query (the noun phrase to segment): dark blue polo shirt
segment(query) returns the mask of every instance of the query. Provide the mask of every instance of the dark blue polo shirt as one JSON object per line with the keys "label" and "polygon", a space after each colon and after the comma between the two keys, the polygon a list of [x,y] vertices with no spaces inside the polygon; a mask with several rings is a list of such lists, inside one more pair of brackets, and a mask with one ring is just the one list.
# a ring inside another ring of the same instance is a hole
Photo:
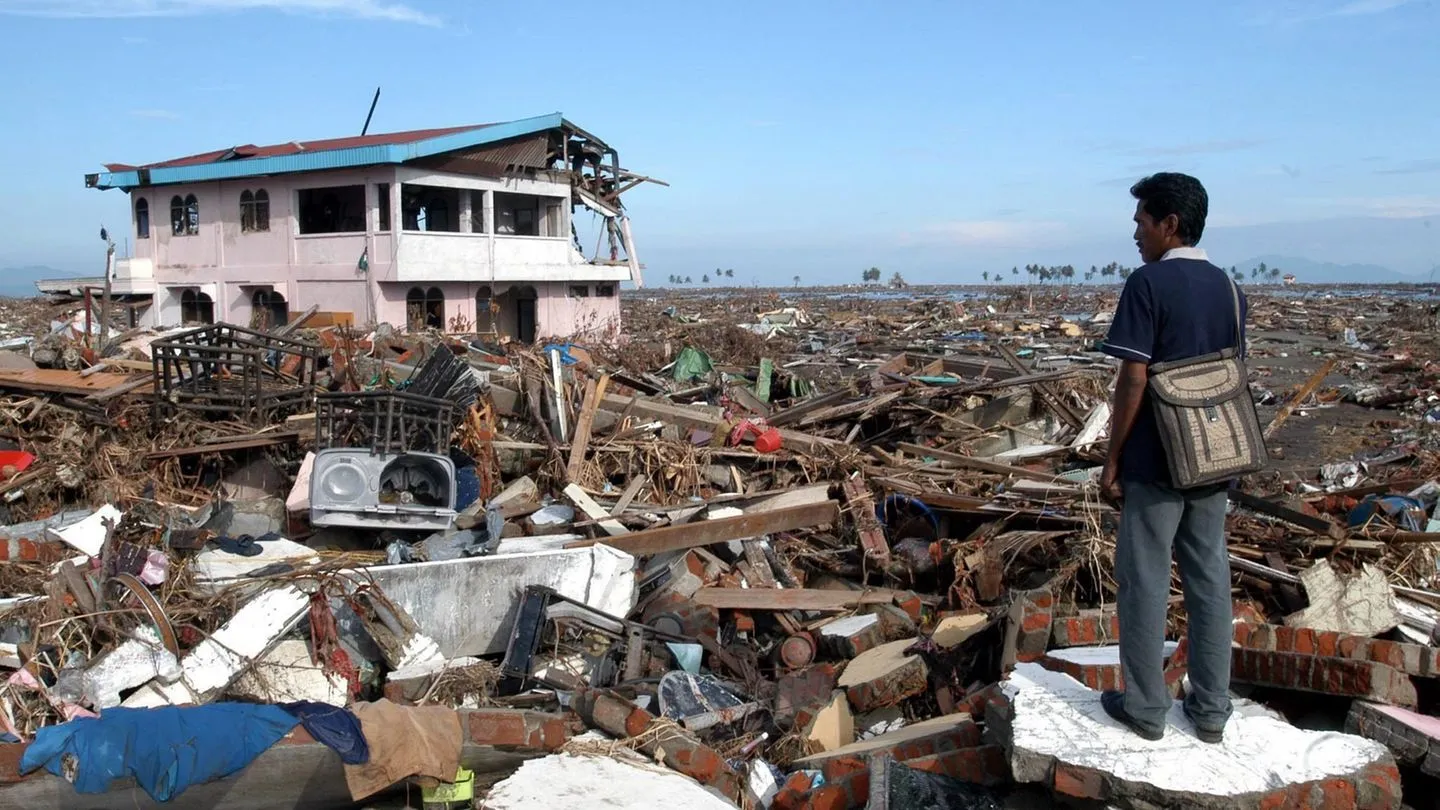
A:
{"label": "dark blue polo shirt", "polygon": [[[1100,349],[1106,354],[1125,360],[1140,361],[1149,364],[1180,360],[1217,352],[1236,345],[1236,328],[1231,280],[1224,270],[1203,259],[1174,258],[1145,265],[1134,272],[1125,283],[1110,330]],[[1170,485],[1169,468],[1147,390],[1138,415],[1120,456],[1120,480]],[[1240,350],[1244,352],[1243,323],[1249,305],[1241,292],[1240,299],[1242,326]]]}

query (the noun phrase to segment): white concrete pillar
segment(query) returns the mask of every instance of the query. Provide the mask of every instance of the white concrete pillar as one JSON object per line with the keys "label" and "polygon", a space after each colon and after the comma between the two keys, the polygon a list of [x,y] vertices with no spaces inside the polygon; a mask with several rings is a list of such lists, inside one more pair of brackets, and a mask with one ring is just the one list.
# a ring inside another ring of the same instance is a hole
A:
{"label": "white concrete pillar", "polygon": [[472,233],[472,215],[473,211],[472,206],[472,195],[470,189],[458,189],[459,207],[459,231],[462,233]]}

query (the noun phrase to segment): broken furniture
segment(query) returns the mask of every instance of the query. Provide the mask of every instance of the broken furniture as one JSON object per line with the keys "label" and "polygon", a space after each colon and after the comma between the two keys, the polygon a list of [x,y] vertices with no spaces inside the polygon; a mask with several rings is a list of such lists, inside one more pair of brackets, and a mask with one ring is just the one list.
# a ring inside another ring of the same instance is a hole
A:
{"label": "broken furniture", "polygon": [[308,407],[315,387],[319,345],[308,341],[276,336],[224,323],[190,330],[151,344],[157,410],[190,410],[213,418],[233,419],[263,426]]}

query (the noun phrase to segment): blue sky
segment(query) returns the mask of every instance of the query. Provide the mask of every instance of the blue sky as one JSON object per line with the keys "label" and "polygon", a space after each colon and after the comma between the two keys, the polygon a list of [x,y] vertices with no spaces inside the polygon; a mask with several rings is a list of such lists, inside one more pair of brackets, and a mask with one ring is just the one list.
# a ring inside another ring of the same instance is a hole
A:
{"label": "blue sky", "polygon": [[672,187],[644,186],[627,196],[649,280],[731,266],[739,280],[853,281],[871,264],[918,281],[968,281],[1010,264],[1135,262],[1127,186],[1147,172],[1172,168],[1199,175],[1211,192],[1211,224],[1203,244],[1225,265],[1267,253],[1429,272],[1440,256],[1440,110],[1437,0],[1213,0],[1201,4],[1114,0],[719,3],[505,3],[409,0],[0,0],[3,30],[0,144],[9,168],[0,202],[0,267],[42,264],[73,272],[98,271],[98,225],[124,229],[124,196],[84,189],[81,178],[104,162],[146,162],[243,143],[266,143],[358,133],[375,86],[384,87],[372,132],[504,120],[558,111],[616,146],[627,168],[664,179]]}

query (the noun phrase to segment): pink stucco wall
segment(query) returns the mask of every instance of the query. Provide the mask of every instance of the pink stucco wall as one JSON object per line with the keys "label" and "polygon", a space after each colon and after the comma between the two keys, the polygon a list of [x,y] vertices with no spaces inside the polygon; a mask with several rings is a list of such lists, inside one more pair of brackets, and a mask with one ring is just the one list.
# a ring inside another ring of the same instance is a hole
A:
{"label": "pink stucco wall", "polygon": [[[484,236],[464,234],[415,234],[378,231],[378,183],[388,183],[394,191],[398,175],[393,167],[340,171],[136,190],[131,199],[147,198],[150,212],[149,238],[136,238],[136,257],[153,259],[158,323],[178,323],[181,292],[195,286],[214,298],[215,319],[244,324],[250,321],[254,291],[268,287],[283,295],[292,313],[317,306],[324,311],[352,312],[358,324],[387,322],[400,326],[407,322],[406,299],[410,289],[437,287],[445,294],[447,327],[456,316],[471,324],[476,323],[476,293],[486,285],[497,298],[516,286],[535,289],[536,337],[557,337],[618,331],[620,312],[616,269],[564,263],[568,248],[555,251],[554,240],[498,236],[493,247]],[[350,185],[366,185],[366,232],[301,236],[298,232],[296,202],[300,189]],[[241,232],[240,198],[243,191],[263,189],[269,196],[269,230]],[[199,205],[199,232],[193,236],[171,234],[170,199],[195,194]],[[416,267],[437,269],[448,281],[426,280],[426,270],[401,269],[399,241],[412,246]],[[571,297],[572,285],[587,288],[589,297]],[[599,297],[597,287],[603,284],[616,291],[612,297]],[[484,281],[503,271],[511,281]],[[401,213],[393,211],[391,226],[400,227]],[[566,281],[540,280],[557,271]],[[368,273],[358,268],[362,253],[367,257]],[[455,279],[473,273],[474,281]],[[513,327],[514,316],[500,320]],[[495,259],[518,252],[514,259]]]}

